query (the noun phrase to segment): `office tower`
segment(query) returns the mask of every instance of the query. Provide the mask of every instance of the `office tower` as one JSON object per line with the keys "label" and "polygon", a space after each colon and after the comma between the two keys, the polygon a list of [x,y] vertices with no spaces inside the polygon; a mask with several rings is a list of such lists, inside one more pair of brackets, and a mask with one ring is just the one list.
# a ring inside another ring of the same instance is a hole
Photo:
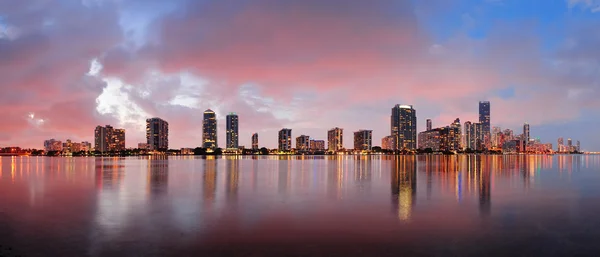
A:
{"label": "office tower", "polygon": [[257,150],[259,149],[258,134],[259,133],[254,133],[252,136],[252,148],[253,150]]}
{"label": "office tower", "polygon": [[463,148],[462,143],[462,136],[460,119],[456,118],[454,122],[452,123],[450,127],[452,130],[449,132],[453,141],[452,150],[458,150]]}
{"label": "office tower", "polygon": [[278,147],[279,151],[283,152],[286,151],[291,151],[292,147],[292,131],[291,129],[283,128],[283,129],[279,131],[278,138]]}
{"label": "office tower", "polygon": [[112,131],[112,127],[108,126],[104,127],[100,126],[97,126],[94,133],[95,142],[95,146],[94,147],[95,151],[104,152],[108,152],[109,150],[109,135],[110,135]]}
{"label": "office tower", "polygon": [[472,144],[472,140],[473,136],[472,131],[472,122],[468,121],[464,123],[464,148],[473,150],[474,148]]}
{"label": "office tower", "polygon": [[481,131],[482,139],[481,137],[482,143],[486,148],[489,148],[489,144],[491,139],[490,122],[491,119],[490,114],[491,114],[490,109],[490,102],[488,101],[480,101],[479,104],[479,122],[481,125],[482,133]]}
{"label": "office tower", "polygon": [[152,118],[146,120],[146,137],[148,150],[155,150],[164,151],[168,150],[168,146],[169,146],[168,142],[169,130],[168,128],[169,124],[164,120],[156,117]]}
{"label": "office tower", "polygon": [[328,150],[331,151],[336,152],[341,150],[344,149],[343,144],[343,129],[337,127],[328,131]]}
{"label": "office tower", "polygon": [[323,140],[310,140],[310,150],[315,151],[324,151],[325,149],[325,141]]}
{"label": "office tower", "polygon": [[426,129],[427,131],[432,130],[432,121],[431,119],[427,119],[426,122]]}
{"label": "office tower", "polygon": [[354,150],[359,151],[370,151],[372,148],[372,130],[358,130],[360,131],[354,132]]}
{"label": "office tower", "polygon": [[525,123],[523,127],[523,140],[525,145],[524,147],[525,151],[529,150],[527,148],[530,142],[530,125],[527,123]]}
{"label": "office tower", "polygon": [[411,150],[415,150],[417,146],[417,124],[416,111],[412,105],[397,105],[392,108],[391,121],[391,135],[396,137],[397,144],[394,149],[400,150],[404,149]]}
{"label": "office tower", "polygon": [[217,120],[215,112],[209,109],[203,113],[203,148],[215,150],[218,146],[217,137]]}
{"label": "office tower", "polygon": [[239,126],[238,115],[234,113],[229,113],[226,117],[226,148],[231,149],[235,149],[239,148],[238,137],[238,130]]}
{"label": "office tower", "polygon": [[558,138],[557,148],[558,152],[564,152],[564,138],[560,137],[561,138]]}
{"label": "office tower", "polygon": [[296,138],[296,150],[299,151],[306,151],[310,150],[310,137],[305,135],[302,135]]}
{"label": "office tower", "polygon": [[387,136],[383,138],[382,139],[382,143],[381,145],[382,149],[389,150],[394,150],[396,143],[395,141],[396,137],[389,135],[391,136]]}

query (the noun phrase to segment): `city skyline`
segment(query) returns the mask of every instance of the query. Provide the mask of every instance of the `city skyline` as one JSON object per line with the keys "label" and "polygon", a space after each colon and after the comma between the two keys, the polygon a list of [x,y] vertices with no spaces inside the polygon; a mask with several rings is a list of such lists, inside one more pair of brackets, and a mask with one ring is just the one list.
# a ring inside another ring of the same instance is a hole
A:
{"label": "city skyline", "polygon": [[136,0],[65,1],[63,5],[40,1],[31,7],[27,2],[0,4],[0,35],[3,95],[0,99],[1,114],[0,147],[40,148],[41,142],[51,138],[93,142],[90,127],[109,124],[127,131],[126,148],[145,141],[145,118],[160,117],[169,121],[171,135],[169,146],[173,148],[193,147],[202,144],[203,111],[210,108],[216,112],[218,147],[225,148],[227,112],[236,112],[240,117],[239,145],[249,147],[252,133],[260,133],[262,146],[277,147],[277,132],[284,127],[293,128],[295,135],[309,135],[319,139],[327,138],[323,131],[336,126],[346,129],[345,148],[352,148],[351,133],[360,129],[371,129],[376,142],[389,135],[389,107],[398,104],[411,104],[418,110],[417,133],[426,127],[426,116],[437,127],[455,120],[479,122],[476,101],[491,101],[491,125],[521,131],[524,122],[530,123],[532,136],[555,144],[558,137],[578,137],[584,150],[600,150],[600,141],[594,130],[600,123],[596,98],[598,92],[598,56],[595,49],[600,39],[595,32],[600,15],[591,1],[572,0],[540,1],[386,1],[290,1],[275,5],[263,0],[225,4],[221,1],[152,1],[149,5]]}

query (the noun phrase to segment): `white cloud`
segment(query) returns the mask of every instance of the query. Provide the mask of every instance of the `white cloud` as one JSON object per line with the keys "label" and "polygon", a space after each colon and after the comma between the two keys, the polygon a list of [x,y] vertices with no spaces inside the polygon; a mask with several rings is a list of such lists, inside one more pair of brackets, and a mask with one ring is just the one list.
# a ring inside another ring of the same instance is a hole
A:
{"label": "white cloud", "polygon": [[600,12],[600,0],[567,0],[567,1],[569,8],[573,8],[577,6],[587,9],[588,9],[593,13]]}

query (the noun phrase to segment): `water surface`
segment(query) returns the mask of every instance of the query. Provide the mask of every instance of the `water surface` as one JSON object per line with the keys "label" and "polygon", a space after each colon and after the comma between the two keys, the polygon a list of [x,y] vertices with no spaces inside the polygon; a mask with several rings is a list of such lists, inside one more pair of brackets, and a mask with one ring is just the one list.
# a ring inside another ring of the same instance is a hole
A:
{"label": "water surface", "polygon": [[252,157],[88,158],[0,157],[0,256],[305,256],[595,256],[600,253],[600,156],[567,155],[545,156],[316,156]]}

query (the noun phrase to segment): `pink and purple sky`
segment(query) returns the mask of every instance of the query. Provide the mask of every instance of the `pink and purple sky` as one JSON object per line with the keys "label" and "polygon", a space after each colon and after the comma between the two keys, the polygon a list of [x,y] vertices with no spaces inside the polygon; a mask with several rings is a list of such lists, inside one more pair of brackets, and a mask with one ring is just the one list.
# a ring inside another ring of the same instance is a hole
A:
{"label": "pink and purple sky", "polygon": [[429,1],[389,0],[290,0],[286,1],[266,0],[211,1],[198,0],[24,0],[20,1],[0,1],[0,119],[0,146],[42,147],[44,139],[92,141],[95,126],[109,124],[127,129],[127,147],[134,147],[145,140],[145,118],[159,116],[170,123],[170,148],[201,146],[202,112],[209,108],[215,110],[219,120],[219,142],[225,143],[225,114],[236,111],[240,118],[240,144],[249,146],[251,133],[258,132],[262,146],[275,147],[278,130],[284,127],[292,128],[294,137],[305,134],[317,139],[325,139],[327,129],[338,126],[345,129],[345,147],[352,147],[352,132],[361,129],[373,129],[374,145],[390,133],[389,118],[393,104],[412,104],[417,111],[418,131],[424,130],[427,117],[433,119],[434,127],[447,125],[455,119],[477,121],[478,101],[489,100],[492,104],[492,125],[521,131],[523,122],[530,122],[532,136],[555,145],[558,136],[582,141],[582,150],[600,150],[600,138],[597,133],[600,120],[600,0],[433,0]]}

